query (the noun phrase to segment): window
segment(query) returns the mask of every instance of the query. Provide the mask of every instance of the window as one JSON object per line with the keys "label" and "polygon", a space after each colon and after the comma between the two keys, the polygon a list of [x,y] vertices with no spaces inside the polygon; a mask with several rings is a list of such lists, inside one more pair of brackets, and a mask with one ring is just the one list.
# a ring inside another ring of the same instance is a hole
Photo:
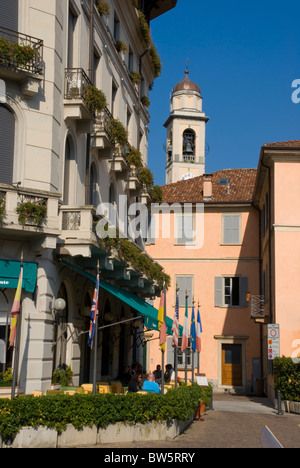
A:
{"label": "window", "polygon": [[194,228],[194,216],[191,212],[190,214],[185,213],[183,214],[177,214],[176,217],[176,243],[180,245],[193,245],[194,243],[194,235],[195,237]]}
{"label": "window", "polygon": [[192,130],[185,130],[183,134],[183,155],[187,157],[194,156],[195,154],[195,132]]}
{"label": "window", "polygon": [[192,307],[193,297],[193,276],[176,276],[175,279],[178,291],[179,305],[181,307],[185,307],[186,303],[186,294],[188,297],[188,307]]}
{"label": "window", "polygon": [[225,244],[232,245],[241,243],[241,215],[239,214],[235,215],[235,214],[226,215],[224,214],[222,219],[223,237],[222,241],[224,245]]}
{"label": "window", "polygon": [[15,128],[15,119],[14,115],[8,107],[0,103],[0,126],[1,130],[0,135],[0,183],[10,184],[14,183],[13,178],[14,154]]}
{"label": "window", "polygon": [[248,289],[248,277],[215,277],[215,307],[247,307],[248,305],[246,298],[246,296]]}
{"label": "window", "polygon": [[147,234],[146,243],[151,245],[155,245],[156,237],[156,216],[154,215],[149,214],[148,219],[148,229]]}
{"label": "window", "polygon": [[185,367],[185,364],[187,364],[187,368],[191,368],[192,366],[192,351],[190,339],[188,341],[188,346],[184,352],[181,351],[182,338],[179,338],[178,341],[178,349],[177,353],[178,359],[178,368]]}

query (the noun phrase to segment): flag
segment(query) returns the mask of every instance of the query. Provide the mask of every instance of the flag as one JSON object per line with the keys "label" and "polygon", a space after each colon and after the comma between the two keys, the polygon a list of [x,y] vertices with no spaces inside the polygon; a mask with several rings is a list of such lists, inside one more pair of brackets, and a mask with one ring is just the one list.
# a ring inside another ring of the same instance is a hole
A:
{"label": "flag", "polygon": [[160,305],[159,308],[157,320],[158,320],[158,327],[160,331],[160,337],[159,344],[161,348],[161,350],[165,352],[166,334],[166,326],[164,318],[164,303],[165,295],[164,291],[161,295]]}
{"label": "flag", "polygon": [[21,267],[19,279],[17,288],[12,308],[11,312],[12,318],[10,332],[9,344],[9,348],[13,347],[15,341],[17,325],[18,317],[20,312],[21,296],[22,287],[23,275],[23,261],[21,261]]}
{"label": "flag", "polygon": [[186,308],[184,320],[183,332],[182,339],[181,350],[182,352],[186,350],[188,346],[188,298],[186,298]]}
{"label": "flag", "polygon": [[158,313],[157,319],[158,321],[158,326],[159,330],[160,330],[162,323],[163,325],[164,319],[164,294],[162,291],[161,298]]}
{"label": "flag", "polygon": [[201,343],[202,325],[201,320],[199,306],[198,308],[197,320],[196,331],[196,347],[197,351],[201,352]]}
{"label": "flag", "polygon": [[173,346],[178,347],[179,328],[179,301],[178,294],[176,294],[176,303],[174,316],[173,325],[172,323],[173,338],[172,343],[173,341]]}
{"label": "flag", "polygon": [[192,310],[191,323],[191,327],[190,334],[192,349],[195,353],[196,349],[196,328],[195,315],[194,304]]}
{"label": "flag", "polygon": [[90,325],[88,341],[88,345],[91,349],[92,348],[94,335],[95,334],[96,320],[98,312],[98,307],[99,287],[99,274],[97,274],[97,278],[94,293],[93,301],[91,309],[90,321]]}

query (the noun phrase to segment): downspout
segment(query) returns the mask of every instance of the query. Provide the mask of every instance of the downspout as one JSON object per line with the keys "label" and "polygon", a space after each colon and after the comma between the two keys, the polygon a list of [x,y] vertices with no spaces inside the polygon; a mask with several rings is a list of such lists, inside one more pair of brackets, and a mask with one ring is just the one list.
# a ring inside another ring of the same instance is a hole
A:
{"label": "downspout", "polygon": [[[93,55],[94,33],[94,0],[90,0],[90,20],[89,43],[89,67],[88,74],[89,78],[93,83]],[[91,143],[90,145],[91,136],[88,132],[86,143],[86,157],[85,180],[85,203],[87,206],[90,202],[89,197],[90,175],[90,151]]]}

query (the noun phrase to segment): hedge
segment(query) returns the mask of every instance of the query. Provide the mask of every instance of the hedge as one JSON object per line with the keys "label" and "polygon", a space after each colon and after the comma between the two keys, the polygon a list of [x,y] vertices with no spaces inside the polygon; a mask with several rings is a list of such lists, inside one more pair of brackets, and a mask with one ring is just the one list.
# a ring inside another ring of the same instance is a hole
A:
{"label": "hedge", "polygon": [[200,399],[208,404],[210,400],[211,389],[200,387],[196,384],[189,387],[182,386],[177,389],[169,390],[167,394],[142,394],[130,393],[126,395],[113,394],[63,395],[35,397],[31,396],[17,397],[13,400],[5,399],[0,399],[0,433],[4,441],[12,440],[23,427],[29,427],[44,426],[48,428],[53,428],[59,433],[65,430],[70,423],[78,430],[95,425],[100,428],[104,428],[111,424],[121,422],[129,424],[140,423],[146,423],[150,421],[165,421],[174,419],[181,421],[188,419],[198,406]]}
{"label": "hedge", "polygon": [[285,400],[300,402],[300,362],[294,362],[292,358],[288,358],[284,356],[279,358],[275,358],[274,363],[274,383],[276,389],[280,390],[282,399]]}

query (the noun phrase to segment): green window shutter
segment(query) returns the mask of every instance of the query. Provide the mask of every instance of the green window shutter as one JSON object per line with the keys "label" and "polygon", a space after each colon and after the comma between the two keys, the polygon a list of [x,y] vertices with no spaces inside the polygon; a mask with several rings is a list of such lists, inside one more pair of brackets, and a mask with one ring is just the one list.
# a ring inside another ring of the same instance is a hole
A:
{"label": "green window shutter", "polygon": [[215,277],[215,307],[221,307],[225,304],[223,304],[224,300],[224,296],[223,283],[224,285],[223,277]]}

